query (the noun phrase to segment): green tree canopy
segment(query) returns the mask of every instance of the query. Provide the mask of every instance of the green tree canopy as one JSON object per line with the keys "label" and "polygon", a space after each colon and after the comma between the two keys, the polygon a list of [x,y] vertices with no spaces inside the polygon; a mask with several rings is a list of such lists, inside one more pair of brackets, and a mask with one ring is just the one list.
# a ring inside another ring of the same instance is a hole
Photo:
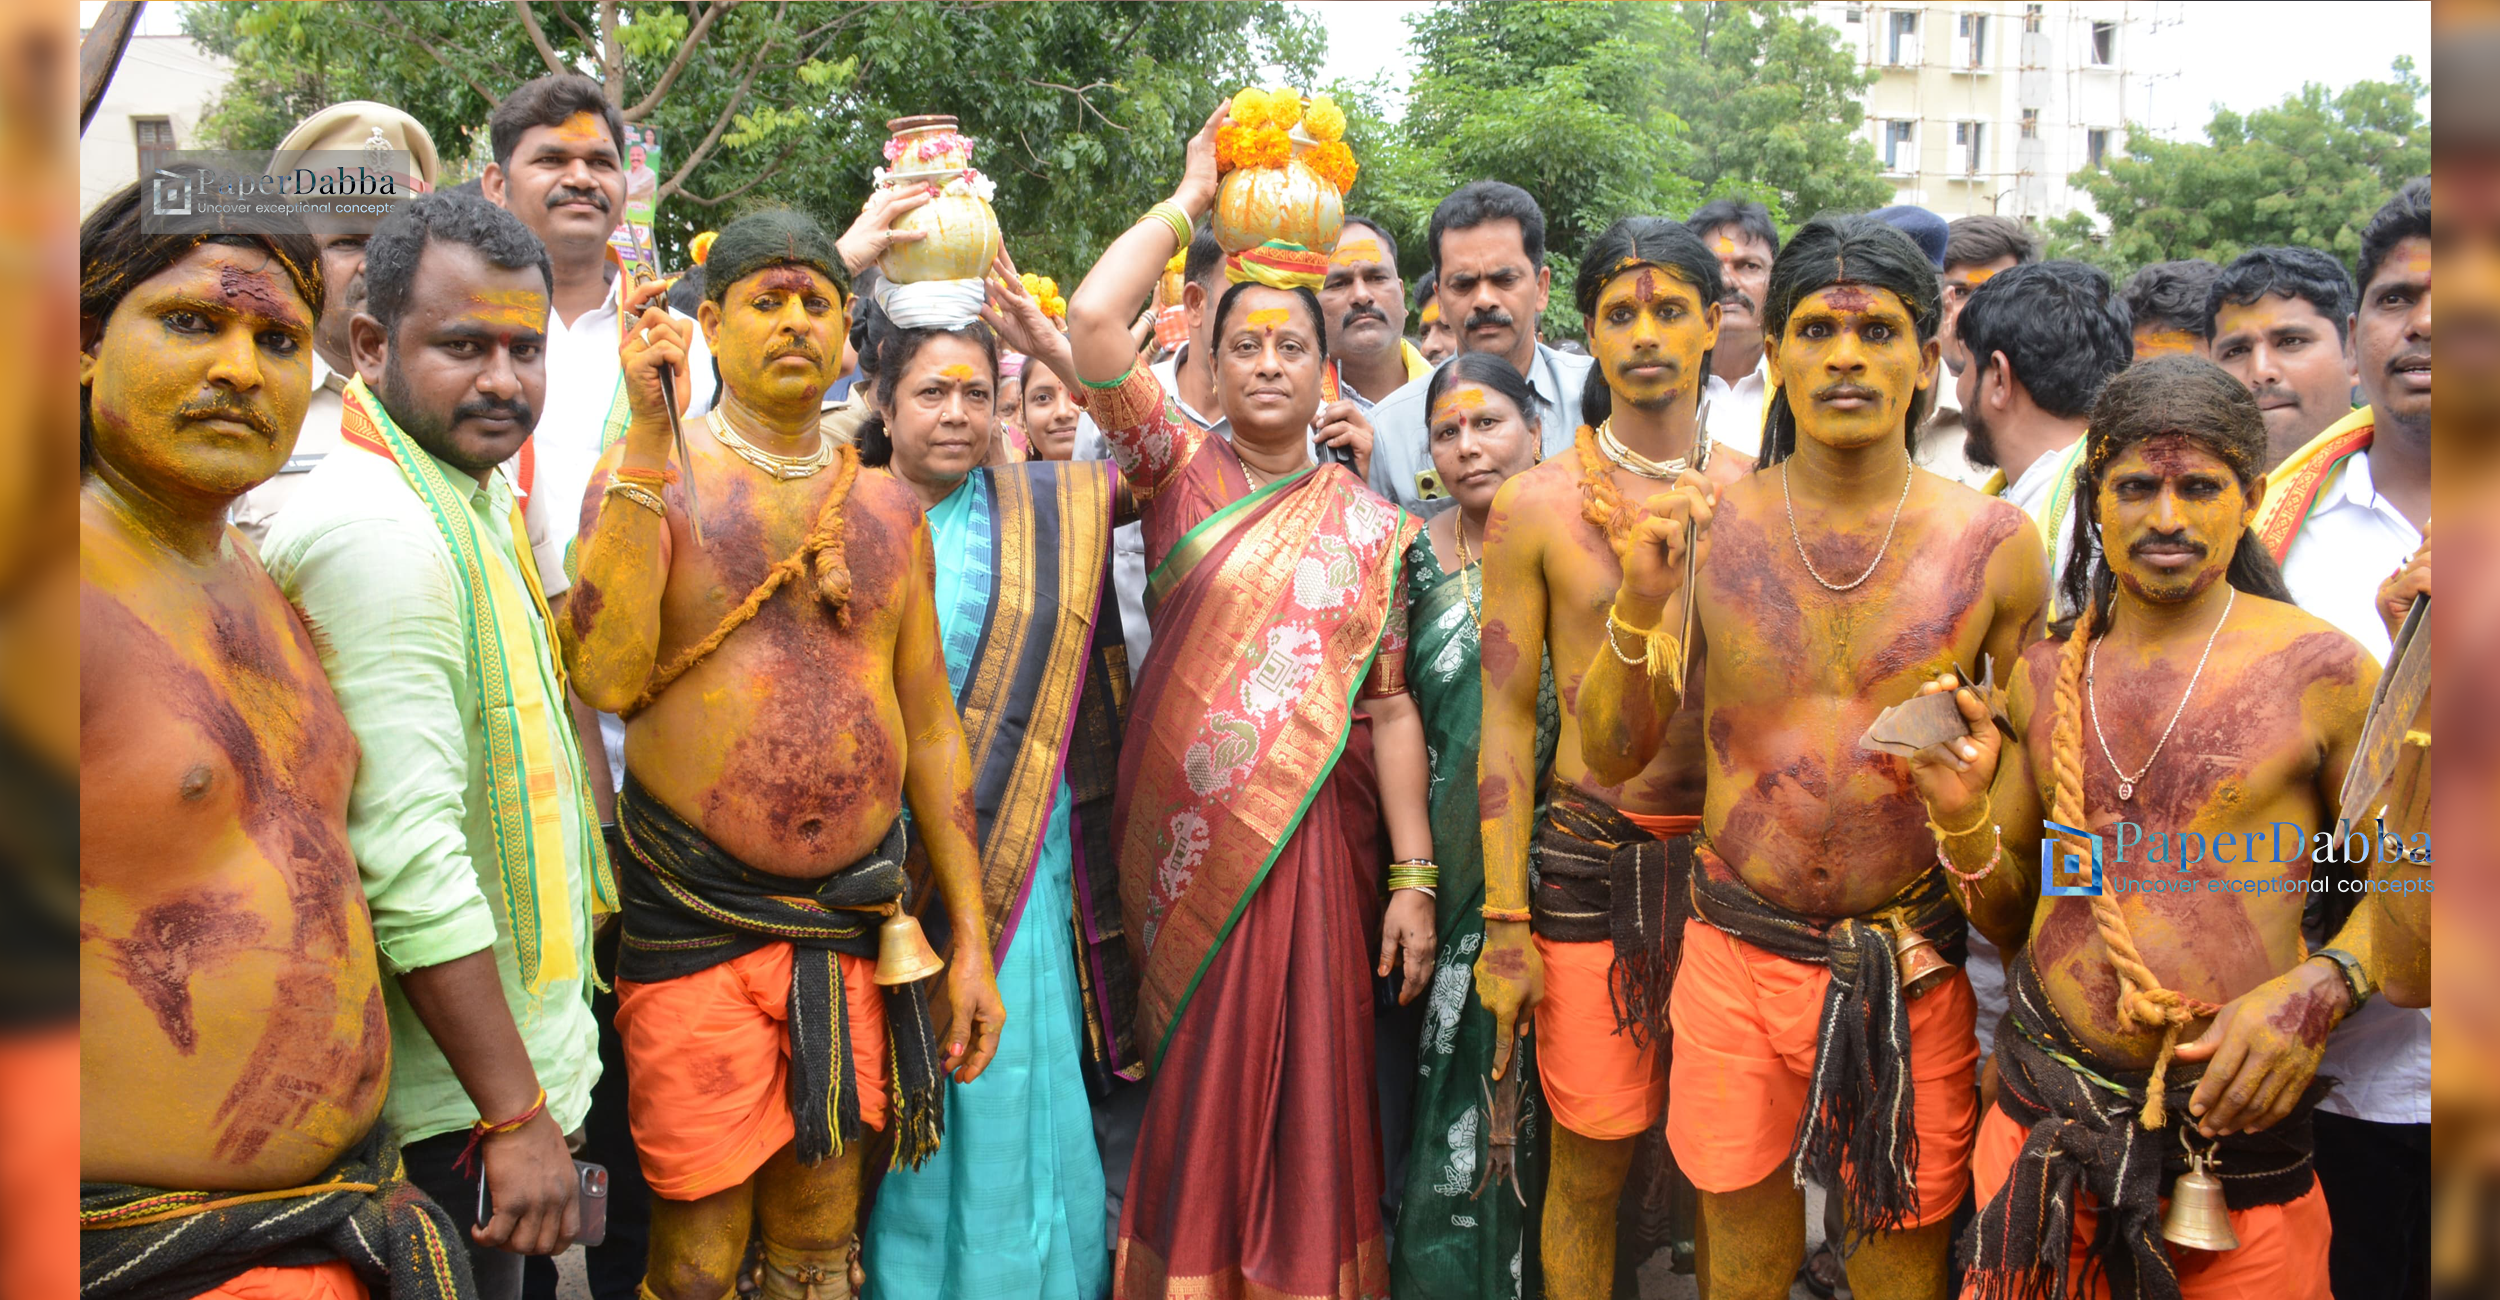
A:
{"label": "green tree canopy", "polygon": [[2407,57],[2396,60],[2390,80],[2360,80],[2336,94],[2313,82],[2274,106],[2243,114],[2219,109],[2206,129],[2206,142],[2171,142],[2131,129],[2125,156],[2111,160],[2107,172],[2078,171],[2072,181],[2088,193],[2108,227],[2100,234],[2089,213],[2073,213],[2050,223],[2052,255],[2081,257],[2120,275],[2152,262],[2197,257],[2226,263],[2252,246],[2305,244],[2349,260],[2358,253],[2362,227],[2404,182],[2429,170],[2430,129],[2421,107],[2428,89]]}
{"label": "green tree canopy", "polygon": [[996,206],[1021,264],[1069,282],[1179,176],[1185,143],[1220,97],[1272,64],[1307,82],[1325,44],[1315,18],[1274,0],[1194,4],[966,3],[867,4],[539,2],[508,5],[339,3],[246,3],[186,6],[186,29],[205,48],[233,59],[239,72],[204,124],[218,145],[241,149],[271,148],[295,122],[329,103],[364,97],[406,109],[430,130],[447,162],[483,158],[486,116],[500,95],[555,68],[598,76],[629,121],[658,129],[664,149],[659,233],[666,262],[681,262],[684,240],[756,206],[796,207],[839,229],[865,200],[890,116],[952,112],[982,147],[976,163],[999,184]]}

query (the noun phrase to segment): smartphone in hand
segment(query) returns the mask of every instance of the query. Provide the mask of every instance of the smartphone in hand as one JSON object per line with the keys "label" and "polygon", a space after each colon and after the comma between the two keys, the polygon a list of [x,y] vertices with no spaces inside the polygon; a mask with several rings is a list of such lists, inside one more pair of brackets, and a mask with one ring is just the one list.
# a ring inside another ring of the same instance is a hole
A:
{"label": "smartphone in hand", "polygon": [[[603,1165],[576,1160],[574,1164],[577,1177],[577,1203],[579,1211],[579,1226],[573,1240],[576,1245],[595,1246],[603,1244],[606,1232],[609,1173]],[[481,1227],[492,1221],[493,1209],[489,1185],[481,1170],[478,1182],[476,1221]]]}

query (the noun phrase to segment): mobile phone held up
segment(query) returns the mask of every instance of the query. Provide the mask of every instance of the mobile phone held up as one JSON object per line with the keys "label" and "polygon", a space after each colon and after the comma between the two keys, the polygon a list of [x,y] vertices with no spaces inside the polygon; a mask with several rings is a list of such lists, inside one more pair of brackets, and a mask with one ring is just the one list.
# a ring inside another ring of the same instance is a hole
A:
{"label": "mobile phone held up", "polygon": [[[574,1244],[585,1246],[603,1245],[606,1230],[609,1175],[605,1166],[576,1160],[574,1164],[577,1177],[577,1202],[579,1209],[579,1227],[573,1239]],[[492,1221],[493,1214],[492,1201],[487,1181],[481,1172],[478,1182],[476,1222],[482,1226]]]}

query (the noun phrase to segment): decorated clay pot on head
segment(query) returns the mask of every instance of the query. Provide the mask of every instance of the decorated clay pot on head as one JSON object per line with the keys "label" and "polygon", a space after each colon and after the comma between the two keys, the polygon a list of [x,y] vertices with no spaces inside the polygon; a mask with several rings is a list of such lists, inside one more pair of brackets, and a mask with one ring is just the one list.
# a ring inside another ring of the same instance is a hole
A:
{"label": "decorated clay pot on head", "polygon": [[988,200],[995,186],[971,167],[972,142],[956,132],[957,120],[952,116],[928,115],[892,119],[887,124],[893,135],[884,150],[890,166],[876,172],[880,188],[934,184],[941,187],[938,196],[895,221],[894,230],[925,232],[926,239],[892,245],[879,261],[883,276],[898,284],[986,277],[1002,245],[1001,232]]}
{"label": "decorated clay pot on head", "polygon": [[1220,184],[1211,220],[1213,234],[1228,253],[1241,252],[1275,239],[1317,250],[1332,249],[1343,224],[1343,195],[1298,159],[1308,145],[1295,140],[1295,157],[1278,168],[1239,168],[1226,174]]}

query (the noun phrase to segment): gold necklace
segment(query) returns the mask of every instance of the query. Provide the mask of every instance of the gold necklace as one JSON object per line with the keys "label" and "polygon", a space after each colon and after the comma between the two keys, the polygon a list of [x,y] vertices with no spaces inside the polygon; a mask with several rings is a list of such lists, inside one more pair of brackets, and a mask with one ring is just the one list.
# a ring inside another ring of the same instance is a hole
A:
{"label": "gold necklace", "polygon": [[1481,631],[1483,617],[1481,607],[1481,572],[1476,570],[1476,560],[1467,544],[1465,536],[1465,521],[1463,512],[1453,518],[1454,547],[1459,559],[1458,572],[1472,619]]}
{"label": "gold necklace", "polygon": [[1671,482],[1688,470],[1706,471],[1712,445],[1705,428],[1697,424],[1695,449],[1689,464],[1686,456],[1660,462],[1631,450],[1613,434],[1610,417],[1598,426],[1595,433],[1600,451],[1618,466],[1647,479]]}
{"label": "gold necklace", "polygon": [[779,481],[793,481],[810,477],[823,469],[837,457],[840,448],[836,442],[819,432],[816,450],[803,456],[786,457],[765,450],[748,441],[731,428],[730,405],[725,401],[713,419],[707,422],[716,441],[744,461]]}

